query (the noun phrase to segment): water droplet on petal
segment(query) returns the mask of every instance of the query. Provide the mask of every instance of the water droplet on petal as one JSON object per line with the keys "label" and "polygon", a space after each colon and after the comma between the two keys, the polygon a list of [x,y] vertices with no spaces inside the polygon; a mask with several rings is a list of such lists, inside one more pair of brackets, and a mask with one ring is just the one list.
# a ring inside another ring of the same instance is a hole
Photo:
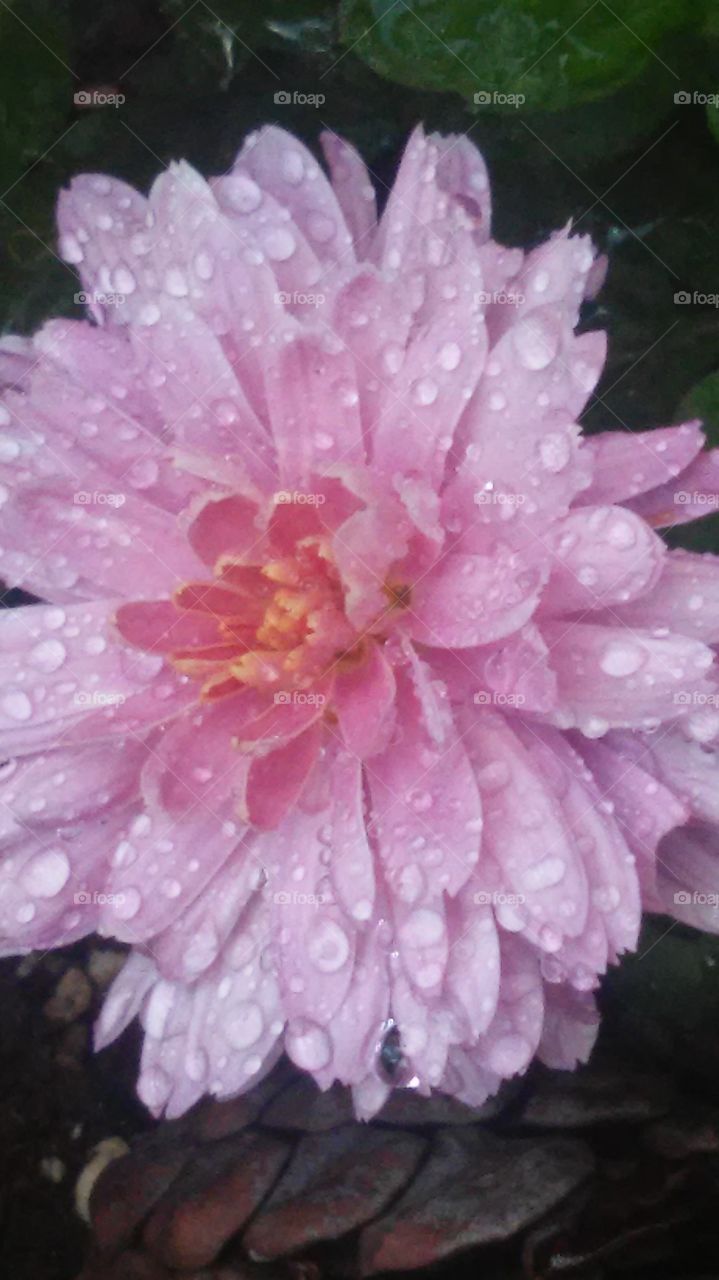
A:
{"label": "water droplet on petal", "polygon": [[619,678],[634,674],[642,665],[646,658],[646,652],[636,643],[621,640],[609,642],[600,659],[600,668],[608,675]]}
{"label": "water droplet on petal", "polygon": [[440,350],[437,358],[439,366],[447,371],[452,371],[458,367],[462,357],[461,349],[457,343],[453,342],[448,342],[443,345]]}
{"label": "water droplet on petal", "polygon": [[296,248],[296,242],[294,237],[288,229],[279,227],[268,231],[263,238],[263,245],[268,257],[274,261],[285,261],[292,257]]}
{"label": "water droplet on petal", "polygon": [[7,716],[11,719],[20,722],[24,722],[30,719],[32,715],[32,706],[26,693],[21,690],[12,690],[5,694],[0,705]]}
{"label": "water droplet on petal", "polygon": [[438,913],[428,908],[421,908],[411,914],[401,929],[401,937],[406,944],[412,947],[418,948],[430,946],[439,942],[444,934],[444,921]]}
{"label": "water droplet on petal", "polygon": [[328,919],[319,922],[310,933],[307,945],[309,957],[315,967],[323,973],[332,973],[341,969],[346,962],[350,951],[350,946],[346,933],[333,921]]}
{"label": "water droplet on petal", "polygon": [[237,1050],[247,1048],[256,1043],[264,1031],[264,1021],[262,1011],[259,1005],[253,1001],[247,1001],[241,1003],[231,1010],[224,1020],[223,1025],[226,1037],[230,1045]]}
{"label": "water droplet on petal", "polygon": [[31,665],[48,674],[55,672],[61,667],[66,657],[66,648],[59,640],[53,638],[41,641],[31,649],[27,659]]}
{"label": "water droplet on petal", "polygon": [[20,878],[25,889],[34,897],[51,898],[57,895],[67,882],[70,874],[70,863],[65,853],[58,849],[43,850],[32,857],[22,871]]}
{"label": "water droplet on petal", "polygon": [[301,1019],[289,1024],[285,1037],[285,1045],[288,1055],[300,1068],[311,1071],[318,1070],[328,1065],[331,1057],[331,1045],[328,1035],[320,1026],[305,1019]]}

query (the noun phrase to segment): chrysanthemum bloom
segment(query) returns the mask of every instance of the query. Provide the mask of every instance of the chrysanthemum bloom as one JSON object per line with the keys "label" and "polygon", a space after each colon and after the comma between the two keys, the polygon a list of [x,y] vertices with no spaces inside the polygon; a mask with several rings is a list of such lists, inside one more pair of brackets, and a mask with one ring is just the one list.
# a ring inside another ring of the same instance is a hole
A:
{"label": "chrysanthemum bloom", "polygon": [[667,548],[654,529],[707,513],[719,499],[719,468],[696,423],[639,434],[612,432],[583,441],[577,422],[606,357],[602,333],[574,334],[581,302],[599,285],[603,268],[587,238],[564,229],[527,254],[491,241],[488,180],[481,156],[466,139],[412,136],[379,223],[369,177],[355,151],[332,135],[323,139],[331,181],[294,137],[270,127],[249,138],[231,172],[208,183],[183,163],[159,177],[147,199],[111,177],[81,176],[59,200],[60,253],[79,270],[93,320],[52,320],[29,343],[4,344],[2,573],[42,599],[3,616],[1,924],[6,953],[61,946],[95,930],[133,945],[99,1020],[102,1046],[139,1014],[145,1030],[139,1092],[151,1109],[177,1115],[205,1092],[227,1097],[253,1085],[284,1050],[324,1088],[336,1079],[353,1085],[359,1114],[376,1111],[392,1084],[444,1090],[475,1105],[534,1058],[565,1067],[587,1056],[597,1027],[593,991],[608,963],[636,943],[642,905],[701,921],[714,871],[716,685],[712,644],[719,639],[719,561]]}

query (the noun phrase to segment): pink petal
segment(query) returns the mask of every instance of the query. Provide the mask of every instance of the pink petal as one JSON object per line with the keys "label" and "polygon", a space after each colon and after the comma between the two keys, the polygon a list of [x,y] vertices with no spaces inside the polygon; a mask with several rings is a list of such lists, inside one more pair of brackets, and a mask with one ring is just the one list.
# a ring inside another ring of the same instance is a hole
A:
{"label": "pink petal", "polygon": [[508,710],[515,708],[525,711],[550,712],[556,707],[556,676],[549,666],[549,651],[538,629],[531,623],[514,634],[495,644],[457,651],[439,650],[432,654],[432,668],[448,686],[452,699],[467,706],[493,704]]}
{"label": "pink petal", "polygon": [[6,755],[24,754],[54,746],[62,739],[64,746],[132,733],[145,735],[147,729],[178,712],[192,696],[182,680],[164,669],[161,658],[126,650],[106,639],[116,602],[103,602],[59,608],[52,606],[29,606],[5,612],[0,618],[0,651],[3,655],[5,689],[0,701],[0,732]]}
{"label": "pink petal", "polygon": [[111,849],[126,818],[127,805],[110,810],[98,819],[76,825],[62,826],[36,834],[26,830],[7,844],[0,860],[0,954],[5,955],[64,946],[95,931],[106,895],[108,862]]}
{"label": "pink petal", "polygon": [[205,1091],[221,1098],[242,1093],[253,1086],[275,1061],[283,1020],[276,977],[272,969],[263,964],[269,927],[267,904],[260,898],[247,910],[214,967],[190,989],[178,983],[160,982],[145,1005],[142,1015],[146,1033],[138,1092],[155,1115],[167,1107],[168,1115],[179,1114]]}
{"label": "pink petal", "polygon": [[339,674],[336,679],[333,704],[344,744],[353,755],[363,759],[383,749],[394,726],[393,709],[396,689],[394,674],[379,645],[369,643],[366,658],[358,667]]}
{"label": "pink petal", "polygon": [[437,1002],[426,1000],[421,992],[417,992],[403,969],[398,968],[392,977],[391,1000],[392,1016],[399,1030],[400,1044],[407,1071],[411,1073],[414,1086],[421,1095],[428,1096],[432,1088],[438,1087],[445,1073],[452,1034],[456,1023],[456,1039],[460,1039],[459,1020],[450,1018]]}
{"label": "pink petal", "polygon": [[12,335],[8,334],[0,339],[0,388],[7,388],[22,389],[23,385],[35,362],[32,340],[19,335]]}
{"label": "pink petal", "polygon": [[478,245],[488,241],[491,225],[491,195],[487,168],[481,153],[466,136],[431,134],[427,141],[438,148],[437,178],[440,189],[452,197],[458,217],[460,210],[471,223],[474,239]]}
{"label": "pink petal", "polygon": [[412,591],[408,631],[417,642],[443,647],[461,648],[494,642],[521,628],[531,617],[537,605],[544,579],[542,570],[532,566],[517,553],[500,544],[493,555],[450,553],[445,555],[437,567],[422,577]]}
{"label": "pink petal", "polygon": [[332,1055],[328,1067],[317,1070],[316,1077],[321,1087],[328,1087],[334,1078],[348,1085],[359,1085],[370,1072],[378,1083],[375,1071],[378,1049],[384,1036],[389,1010],[389,988],[386,947],[383,940],[383,927],[381,922],[373,922],[358,938],[356,963],[347,995],[328,1028],[332,1046]]}
{"label": "pink petal", "polygon": [[503,935],[501,956],[502,974],[499,1006],[490,1026],[479,1040],[473,1057],[482,1069],[502,1077],[508,1077],[525,1071],[538,1047],[543,1024],[544,1008],[543,986],[536,956],[531,949],[519,939]]}
{"label": "pink petal", "polygon": [[530,345],[534,336],[538,344],[541,340],[540,331],[533,328],[530,317],[537,309],[554,306],[559,308],[564,324],[572,330],[577,324],[581,302],[588,295],[590,278],[595,261],[593,246],[589,236],[570,236],[568,227],[552,234],[549,239],[527,254],[521,271],[516,277],[513,287],[521,297],[516,308],[502,306],[501,329],[527,326],[519,341],[520,354],[524,342]]}
{"label": "pink petal", "polygon": [[[137,254],[138,237],[147,236],[145,217],[147,202],[134,188],[119,180],[101,175],[84,174],[73,179],[68,189],[60,191],[57,210],[60,255],[65,261],[78,268],[84,288],[91,295],[90,310],[99,323],[126,324],[122,305],[113,305],[116,295],[130,294],[134,289],[133,264]],[[107,296],[113,299],[113,304],[106,303]]]}
{"label": "pink petal", "polygon": [[321,262],[325,264],[354,259],[353,242],[335,193],[319,168],[312,154],[291,134],[275,126],[265,126],[249,138],[237,159],[234,171],[248,174],[264,192],[273,196],[283,208],[288,210],[295,226],[299,227]]}
{"label": "pink petal", "polygon": [[674,527],[715,513],[719,506],[719,449],[702,452],[685,470],[680,472],[675,479],[631,500],[631,508],[657,528]]}
{"label": "pink petal", "polygon": [[680,426],[656,429],[639,433],[618,430],[606,431],[586,439],[583,447],[592,459],[593,475],[591,484],[581,496],[581,502],[593,505],[622,502],[669,482],[689,465],[703,446],[704,437],[698,422],[691,421]]}
{"label": "pink petal", "polygon": [[385,590],[392,566],[406,557],[409,543],[409,522],[401,517],[388,501],[370,509],[357,512],[344,522],[334,534],[332,542],[335,561],[342,578],[345,594],[345,613],[358,631],[363,632],[382,620],[391,607]]}
{"label": "pink petal", "polygon": [[678,828],[662,840],[659,852],[659,894],[665,910],[678,919],[696,928],[714,933],[719,932],[719,895],[717,891],[717,852],[716,827],[699,826]]}
{"label": "pink petal", "polygon": [[394,386],[401,375],[413,315],[409,300],[393,289],[374,267],[366,264],[351,273],[347,280],[339,283],[336,291],[329,301],[331,325],[352,356],[360,399],[359,407],[365,441],[369,443],[370,434],[380,416],[380,406],[391,401]]}
{"label": "pink petal", "polygon": [[162,298],[132,330],[131,337],[138,373],[150,390],[158,410],[166,424],[166,438],[189,449],[198,449],[211,456],[237,455],[251,480],[267,489],[275,487],[275,457],[269,437],[246,396],[235,369],[208,325],[194,315],[186,304],[174,298]]}
{"label": "pink petal", "polygon": [[[515,634],[493,645],[476,651],[476,670],[480,673],[479,686],[491,693],[495,705],[514,706],[524,712],[549,712],[555,708],[557,697],[556,677],[549,664],[549,652],[537,628],[530,623]],[[461,657],[469,659],[468,651],[463,651]]]}
{"label": "pink petal", "polygon": [[297,801],[309,776],[317,761],[322,739],[322,728],[315,722],[305,731],[266,755],[257,756],[250,761],[247,772],[244,793],[240,801],[241,813],[253,827],[260,829],[276,828]]}
{"label": "pink petal", "polygon": [[138,1013],[158,976],[156,967],[152,959],[138,951],[131,951],[128,956],[123,967],[113,981],[105,998],[94,1033],[94,1046],[97,1051],[102,1050],[122,1033]]}
{"label": "pink petal", "polygon": [[557,731],[536,726],[530,729],[519,727],[518,733],[534,762],[539,766],[548,785],[553,787],[575,846],[581,853],[589,885],[591,906],[599,915],[598,925],[606,933],[613,957],[636,945],[641,919],[639,888],[633,857],[612,814],[611,801],[606,803],[581,759]]}
{"label": "pink petal", "polygon": [[453,1095],[460,1101],[473,1108],[480,1108],[489,1097],[497,1092],[502,1079],[497,1074],[481,1068],[474,1059],[473,1050],[467,1051],[455,1045],[449,1052],[447,1070],[440,1087]]}
{"label": "pink petal", "polygon": [[218,643],[219,639],[217,623],[215,619],[207,615],[195,613],[180,613],[170,600],[128,602],[120,605],[115,614],[114,623],[123,640],[140,650],[157,653],[171,653],[178,649]]}
{"label": "pink petal", "polygon": [[211,493],[201,502],[193,516],[188,531],[188,540],[199,558],[213,569],[221,555],[238,554],[250,564],[256,563],[266,545],[261,513],[257,503],[247,496],[236,494],[226,495]]}
{"label": "pink petal", "polygon": [[467,1022],[470,1043],[487,1030],[495,1014],[500,991],[500,956],[498,932],[491,907],[476,902],[470,886],[465,888],[454,903],[448,907],[451,933],[455,940],[451,948],[446,979],[446,989],[451,1001],[456,1003]]}
{"label": "pink petal", "polygon": [[398,675],[398,736],[383,754],[371,758],[366,767],[372,802],[371,828],[375,833],[385,876],[395,898],[419,910],[425,901],[438,901],[444,891],[453,896],[467,882],[478,859],[481,824],[481,807],[478,789],[463,743],[453,728],[440,752],[424,726],[420,706],[405,674]]}
{"label": "pink petal", "polygon": [[[437,484],[441,479],[445,457],[451,445],[454,430],[482,374],[488,349],[481,299],[481,276],[477,267],[473,275],[464,258],[435,268],[428,282],[425,304],[427,318],[409,343],[399,370],[379,396],[376,421],[372,430],[372,459],[377,467],[393,476],[395,472],[426,475]],[[411,438],[412,446],[408,453],[407,440]]]}
{"label": "pink petal", "polygon": [[332,187],[353,242],[356,256],[361,259],[368,255],[376,225],[376,198],[368,171],[360,155],[351,144],[329,131],[324,131],[320,136],[320,142],[330,171]]}
{"label": "pink petal", "polygon": [[268,351],[267,387],[269,411],[277,452],[281,482],[284,488],[311,491],[311,474],[316,471],[321,472],[336,461],[362,462],[364,458],[354,364],[349,352],[339,340],[329,335],[304,331],[282,345],[280,349]]}
{"label": "pink petal", "polygon": [[594,998],[590,993],[578,992],[565,986],[550,985],[545,988],[545,1009],[543,1031],[537,1055],[545,1065],[553,1069],[571,1070],[588,1060],[595,1043],[599,1026],[599,1017]]}
{"label": "pink petal", "polygon": [[[348,991],[355,962],[356,929],[342,908],[333,901],[326,860],[333,828],[331,795],[327,804],[323,793],[315,803],[305,798],[302,807],[295,807],[277,831],[263,838],[262,848],[267,874],[273,936],[286,1013],[290,1019],[286,1050],[298,1065],[315,1070],[328,1065],[331,1047],[325,1028],[340,1007]],[[305,1032],[317,1050],[313,1060],[301,1061],[305,1048],[301,1042]]]}
{"label": "pink petal", "polygon": [[242,911],[262,887],[262,867],[249,834],[232,854],[219,868],[200,894],[170,926],[151,940],[152,954],[163,976],[178,981],[193,982],[215,962],[238,922]]}
{"label": "pink petal", "polygon": [[645,596],[657,582],[661,574],[666,548],[658,536],[639,518],[620,507],[585,507],[571,512],[555,524],[549,536],[549,546],[553,555],[551,576],[542,596],[541,608],[543,613],[564,614],[596,609]]}
{"label": "pink petal", "polygon": [[174,516],[151,505],[129,491],[118,492],[114,486],[85,490],[77,480],[57,480],[17,485],[0,518],[0,535],[9,551],[5,567],[6,577],[43,596],[59,601],[93,599],[102,596],[115,597],[125,591],[135,597],[155,597],[163,594],[183,579],[197,577],[201,567],[181,535]]}
{"label": "pink petal", "polygon": [[288,220],[287,211],[267,190],[263,190],[246,169],[242,151],[232,171],[211,181],[212,190],[227,221],[247,246],[251,261],[256,261],[260,253],[275,277],[275,301],[297,311],[312,312],[315,306],[304,301],[317,284],[317,294],[322,292],[322,266],[319,256],[298,225]]}
{"label": "pink petal", "polygon": [[362,922],[373,919],[375,906],[375,882],[374,855],[369,843],[364,814],[364,778],[360,762],[349,752],[339,749],[335,754],[332,773],[333,837],[333,855],[330,866],[332,885],[339,902],[350,918]]}
{"label": "pink petal", "polygon": [[713,652],[703,644],[680,635],[657,636],[653,631],[567,622],[543,623],[542,631],[551,651],[551,662],[558,676],[560,707],[589,736],[599,736],[610,727],[648,728],[658,720],[669,720],[685,714],[694,693],[711,692],[711,686],[706,678],[713,661]]}
{"label": "pink petal", "polygon": [[689,815],[686,806],[665,786],[654,777],[653,755],[648,742],[646,746],[633,742],[634,752],[627,751],[621,735],[609,734],[605,740],[595,742],[580,738],[574,741],[590,768],[597,786],[608,803],[614,806],[614,816],[636,858],[636,865],[645,909],[661,910],[656,887],[656,850],[661,839],[676,826],[685,823]]}
{"label": "pink petal", "polygon": [[33,341],[34,349],[67,374],[73,382],[104,401],[108,396],[116,412],[138,431],[151,431],[160,440],[163,423],[155,409],[152,398],[146,389],[136,382],[132,350],[125,330],[101,328],[79,320],[55,319],[47,322],[35,335]]}
{"label": "pink petal", "polygon": [[719,825],[719,756],[715,747],[704,745],[698,742],[688,742],[679,729],[671,729],[652,738],[649,748],[658,773],[667,788],[677,795],[683,806],[701,821]]}
{"label": "pink petal", "polygon": [[[152,270],[152,281],[145,281],[143,305],[160,306],[164,297],[182,298],[219,339],[223,351],[241,381],[244,392],[255,412],[264,419],[265,412],[262,344],[256,341],[282,319],[283,311],[271,265],[257,251],[253,236],[231,216],[222,216],[212,186],[186,163],[172,164],[154,183],[150,193],[150,208],[158,231],[146,241],[148,272]],[[143,322],[149,313],[143,309],[137,315]]]}
{"label": "pink petal", "polygon": [[483,872],[485,855],[499,866],[504,885],[520,904],[507,912],[498,907],[499,922],[516,931],[529,926],[547,951],[556,949],[563,936],[576,937],[584,927],[588,903],[588,884],[583,862],[577,852],[561,806],[533,760],[503,716],[483,709],[464,721],[469,726],[464,736],[482,794],[485,823],[479,872]]}
{"label": "pink petal", "polygon": [[145,755],[142,742],[130,739],[67,749],[61,742],[55,750],[6,762],[0,774],[0,826],[3,840],[9,835],[22,836],[23,832],[51,839],[51,832],[60,827],[98,820],[135,797],[139,789],[140,768]]}
{"label": "pink petal", "polygon": [[647,628],[668,627],[675,632],[691,636],[708,644],[719,643],[719,563],[714,555],[702,555],[675,549],[665,557],[661,576],[651,591],[639,600],[613,607],[613,616],[631,627]]}
{"label": "pink petal", "polygon": [[[588,333],[576,338],[564,333],[557,309],[547,308],[547,314],[531,313],[532,334],[525,339],[519,325],[505,333],[487,357],[486,374],[462,421],[460,432],[465,454],[459,457],[457,474],[449,482],[444,497],[445,524],[467,531],[468,549],[484,550],[499,523],[503,539],[526,542],[527,529],[543,532],[548,516],[556,518],[567,511],[574,498],[590,482],[590,461],[579,447],[579,429],[574,423],[598,377],[604,360],[606,341],[601,333]],[[541,343],[536,331],[541,321],[543,327]]]}
{"label": "pink petal", "polygon": [[158,933],[179,917],[242,842],[244,831],[238,816],[238,792],[242,767],[241,759],[228,753],[232,732],[246,704],[241,695],[209,708],[203,714],[183,717],[174,722],[148,754],[141,780],[146,806],[134,815],[114,853],[109,882],[117,900],[102,913],[102,932],[136,942]]}
{"label": "pink petal", "polygon": [[235,799],[229,786],[215,788],[210,807],[200,799],[183,814],[181,822],[173,815],[136,810],[116,844],[107,881],[109,902],[101,907],[99,930],[104,935],[137,944],[164,930],[198,897],[215,873],[237,849],[244,830],[235,820]]}

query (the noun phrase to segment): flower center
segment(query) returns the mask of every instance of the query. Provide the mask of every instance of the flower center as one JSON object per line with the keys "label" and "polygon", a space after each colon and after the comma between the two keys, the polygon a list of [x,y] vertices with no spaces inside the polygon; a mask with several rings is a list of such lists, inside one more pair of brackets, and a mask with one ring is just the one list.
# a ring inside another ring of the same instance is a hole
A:
{"label": "flower center", "polygon": [[333,668],[352,660],[358,638],[345,616],[342,586],[326,539],[316,534],[300,539],[291,555],[269,561],[263,567],[246,565],[233,556],[219,557],[213,581],[184,583],[174,594],[173,603],[181,614],[192,615],[216,628],[216,639],[174,650],[169,657],[180,672],[202,680],[202,699],[213,700],[237,691],[240,686],[280,689],[303,689]]}

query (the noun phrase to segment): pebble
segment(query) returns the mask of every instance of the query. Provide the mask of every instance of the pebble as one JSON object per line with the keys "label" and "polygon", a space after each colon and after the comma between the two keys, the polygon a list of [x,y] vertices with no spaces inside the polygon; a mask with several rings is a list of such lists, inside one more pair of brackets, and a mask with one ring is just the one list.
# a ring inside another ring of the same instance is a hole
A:
{"label": "pebble", "polygon": [[50,1020],[63,1023],[72,1023],[87,1011],[92,999],[92,987],[85,973],[77,967],[72,967],[65,972],[58,983],[53,994],[44,1006],[44,1013]]}

